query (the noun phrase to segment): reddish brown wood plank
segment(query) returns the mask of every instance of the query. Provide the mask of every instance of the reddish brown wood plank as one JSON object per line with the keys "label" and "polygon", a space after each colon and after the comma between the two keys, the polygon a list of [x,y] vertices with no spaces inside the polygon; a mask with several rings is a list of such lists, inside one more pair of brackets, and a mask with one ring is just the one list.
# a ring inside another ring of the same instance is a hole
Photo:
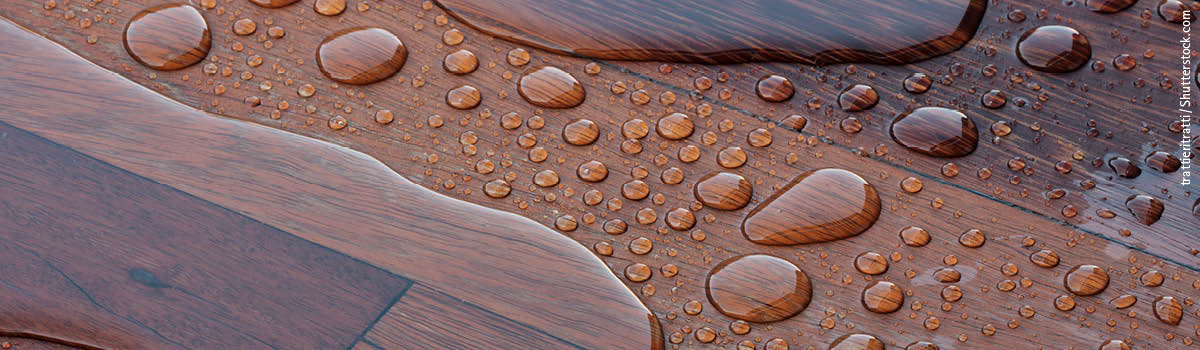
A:
{"label": "reddish brown wood plank", "polygon": [[[174,102],[120,78],[4,21],[3,48],[22,47],[21,52],[0,50],[0,63],[45,68],[40,72],[0,75],[0,93],[17,98],[0,101],[10,113],[0,114],[0,119],[136,174],[234,210],[272,226],[423,283],[441,287],[449,295],[583,347],[644,349],[661,347],[662,338],[649,310],[588,250],[572,240],[524,218],[447,198],[415,185],[369,156],[330,144],[252,124],[211,116]],[[73,103],[49,108],[35,100],[20,97],[56,95]]]}
{"label": "reddish brown wood plank", "polygon": [[[462,349],[477,348],[485,344],[488,348],[505,349],[585,349],[538,329],[512,320],[423,285],[415,285],[401,300],[396,303],[364,337],[367,342],[383,349],[408,349],[432,346],[449,349]],[[612,343],[618,343],[622,340],[613,339]]]}
{"label": "reddish brown wood plank", "polygon": [[7,307],[0,309],[0,328],[6,333],[24,333],[103,348],[201,348],[230,347],[246,349],[311,348],[346,348],[410,285],[407,280],[168,187],[124,171],[0,122],[0,161],[7,166],[0,169],[0,232],[4,233],[1,274],[6,289],[0,296]]}

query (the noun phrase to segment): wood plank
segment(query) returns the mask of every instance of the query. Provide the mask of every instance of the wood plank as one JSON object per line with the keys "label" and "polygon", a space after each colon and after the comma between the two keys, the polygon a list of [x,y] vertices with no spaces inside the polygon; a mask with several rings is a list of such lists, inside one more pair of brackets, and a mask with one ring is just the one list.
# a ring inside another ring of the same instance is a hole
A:
{"label": "wood plank", "polygon": [[[143,85],[205,110],[345,145],[372,155],[420,185],[478,204],[520,214],[552,227],[570,214],[579,226],[567,234],[588,246],[603,242],[616,248],[605,260],[616,272],[636,262],[656,269],[648,282],[627,282],[660,317],[669,339],[677,333],[681,348],[729,348],[746,339],[761,349],[769,338],[784,338],[795,348],[825,348],[843,333],[861,332],[879,335],[889,346],[902,347],[916,340],[932,340],[943,348],[1096,348],[1106,339],[1128,339],[1138,348],[1180,348],[1194,345],[1195,307],[1187,304],[1183,324],[1174,327],[1154,319],[1151,303],[1160,295],[1195,296],[1197,276],[1189,248],[1196,245],[1186,226],[1191,197],[1172,188],[1166,218],[1150,227],[1135,226],[1118,202],[1129,194],[1121,179],[1108,184],[1104,170],[1087,169],[1090,158],[1126,144],[1152,144],[1164,132],[1153,122],[1147,135],[1114,122],[1148,114],[1149,105],[1118,105],[1119,112],[1085,115],[1083,105],[1092,96],[1113,101],[1129,98],[1127,78],[1110,92],[1091,83],[1089,94],[1046,83],[1042,74],[1027,76],[1053,95],[1037,114],[1031,111],[1036,95],[1026,84],[1011,87],[1009,105],[999,113],[973,106],[983,87],[1010,89],[999,74],[991,80],[956,77],[952,86],[938,85],[924,96],[892,96],[907,73],[920,70],[938,79],[954,62],[965,61],[967,74],[977,74],[988,59],[976,43],[994,43],[1002,54],[1021,31],[997,24],[1010,5],[1026,9],[1025,27],[1059,21],[1034,19],[1041,6],[1057,11],[1060,2],[991,2],[983,31],[963,51],[903,68],[856,65],[856,74],[843,76],[846,66],[819,68],[776,65],[699,66],[670,64],[672,74],[659,73],[659,63],[600,64],[597,76],[587,74],[589,60],[559,56],[527,47],[533,63],[518,68],[505,62],[507,50],[521,46],[484,36],[418,2],[367,2],[369,11],[353,9],[333,18],[315,15],[307,1],[281,10],[268,10],[233,1],[203,11],[214,30],[217,74],[204,75],[202,64],[177,72],[151,72],[129,59],[120,46],[120,25],[134,12],[159,2],[128,0],[116,5],[96,5],[119,15],[102,16],[105,22],[80,29],[78,19],[64,19],[65,9],[43,10],[39,1],[0,6],[0,12]],[[772,247],[753,245],[741,237],[739,223],[748,212],[799,173],[823,167],[849,168],[879,188],[885,211],[873,227],[855,238],[812,246]],[[814,302],[797,317],[766,325],[755,324],[746,336],[727,331],[733,319],[716,311],[704,294],[705,275],[719,262],[747,252],[783,256],[807,271],[815,285]],[[956,178],[941,178],[942,161],[914,155],[887,140],[886,125],[896,113],[911,106],[941,104],[966,108],[987,137],[989,122],[1003,118],[1023,122],[997,146],[985,144],[970,157],[954,160],[961,172]],[[369,86],[333,86],[319,73],[311,54],[321,39],[338,28],[362,25],[381,26],[402,37],[410,51],[408,62],[395,78]],[[587,101],[571,110],[538,109],[520,100],[515,83],[521,72],[540,63],[558,66],[574,75],[588,90]],[[716,211],[698,206],[691,198],[696,179],[719,170],[744,175],[756,188],[749,206],[737,211]],[[860,118],[866,126],[857,135],[842,134],[837,123],[848,114],[825,112],[847,81],[869,82],[882,92],[880,105]],[[1086,262],[1109,268],[1112,282],[1101,295],[1075,298],[1079,305],[1071,311],[1054,310],[1053,297],[1066,293],[1061,280],[1069,268]],[[858,305],[864,285],[878,279],[892,280],[911,293],[901,311],[887,315],[872,314]],[[752,82],[767,72],[784,74],[796,81],[800,94],[788,105],[757,103]],[[671,141],[656,136],[652,124],[660,117],[679,110],[693,115],[697,127],[690,139]],[[287,28],[286,38],[262,40],[235,36],[228,28],[241,17]],[[563,142],[563,126],[577,117],[596,121],[600,137],[590,146],[575,146]],[[883,276],[867,276],[853,271],[854,256],[865,251],[901,256]],[[440,72],[443,55],[463,48],[480,55],[480,69],[466,76]],[[443,104],[445,91],[467,83],[483,91],[482,105],[465,113]],[[965,297],[955,303],[940,300],[944,283],[932,282],[932,272],[947,265],[955,260]],[[651,123],[640,154],[622,153],[621,124],[636,117]],[[934,243],[920,249],[901,245],[897,233],[909,224],[924,227],[934,234]],[[664,223],[667,210],[695,205],[696,227],[675,231]],[[598,184],[571,176],[584,160],[604,161],[611,174]],[[1011,185],[1006,162],[1013,156],[1035,157],[1036,172]],[[723,170],[715,162],[718,149],[739,146],[749,154],[746,166]],[[651,196],[641,201],[621,197],[621,185],[645,171]],[[715,80],[723,69],[732,77],[694,100],[685,93],[699,74]],[[780,119],[796,111],[810,119],[807,135],[798,135],[763,119]],[[1053,175],[1053,163],[1082,148],[1087,156],[1066,176]],[[990,240],[974,250],[957,244],[957,236],[970,227],[985,231]],[[1032,265],[1028,255],[1041,249],[1054,249],[1063,261],[1053,269]],[[623,201],[621,208],[585,205],[581,197],[590,189]],[[483,182],[507,178],[513,192],[501,200],[485,196]],[[1100,118],[1102,132],[1114,131],[1113,141],[1082,138],[1088,118]],[[546,124],[528,123],[512,131],[498,126],[507,112],[518,112],[526,123],[537,114]],[[772,131],[774,143],[762,149],[748,145],[747,134],[758,127]],[[549,156],[541,162],[517,142],[524,133],[534,136]],[[542,189],[531,180],[545,169],[560,175],[560,184]],[[1168,276],[1161,287],[1141,286],[1139,278],[1152,268]],[[602,223],[616,217],[629,224],[629,231],[616,236],[603,232]],[[1116,309],[1107,302],[1124,293],[1140,299],[1132,309]],[[924,189],[916,194],[901,191],[899,183],[908,176],[924,180]],[[640,256],[626,248],[638,237],[654,242],[652,252]],[[392,125],[375,125],[373,113],[386,107],[398,116]],[[682,171],[684,182],[672,185],[656,178],[672,166]],[[446,45],[441,36],[452,27],[465,33],[462,45]],[[689,145],[701,150],[698,162],[680,161],[677,151]],[[724,333],[705,345],[693,335],[704,326]],[[646,207],[656,212],[653,224],[636,224],[635,212]],[[807,111],[807,88],[823,100],[821,111]],[[630,91],[646,89],[651,102],[641,106],[630,101]],[[1057,187],[1070,190],[1065,199],[1047,200],[1040,193]],[[345,115],[349,126],[338,131],[326,127],[326,119]],[[1064,226],[1060,210],[1069,203],[1081,213]],[[1119,218],[1105,221],[1094,218],[1096,208],[1113,209]],[[303,84],[313,84],[317,93],[308,99],[292,94]],[[1120,47],[1097,45],[1097,58],[1110,59]],[[496,172],[477,172],[475,163],[485,159],[497,164]],[[1161,176],[1146,169],[1141,178],[1166,188]],[[868,157],[877,143],[889,146],[889,155]],[[1032,305],[1037,314],[1028,320],[1018,313],[1022,305]],[[987,166],[994,172],[989,181],[976,178],[975,172]],[[1084,179],[1097,182],[1097,190],[1075,191]],[[999,57],[999,70],[1018,66],[1011,57]],[[683,311],[692,300],[704,307],[696,316]],[[611,94],[609,86],[619,80],[627,86],[625,93]],[[268,63],[254,68],[244,63],[255,54]],[[1011,293],[996,290],[1006,279],[1018,285]],[[1000,272],[1006,262],[1021,270],[1012,277]],[[676,94],[673,105],[658,102],[666,90]],[[1139,16],[1147,2],[1116,16]],[[659,268],[671,263],[680,271],[669,278]],[[724,87],[737,88],[728,101],[718,98]],[[1131,238],[1112,234],[1122,227],[1135,231]],[[706,131],[718,135],[714,144],[701,142]],[[1149,78],[1143,92],[1160,98]],[[936,330],[924,326],[931,315],[939,320]],[[1025,108],[1015,108],[1016,96],[1029,100]],[[714,113],[705,117],[696,111],[707,104]],[[428,116],[441,115],[440,127],[433,127]],[[1033,120],[1042,120],[1040,132],[1029,130]],[[245,104],[247,97],[259,97],[263,105]],[[986,324],[997,328],[995,335],[983,335]],[[1125,77],[1110,67],[1102,76]],[[1141,187],[1139,192],[1162,193],[1157,187]],[[275,86],[267,92],[258,88],[265,80]],[[239,77],[243,71],[254,75],[247,83]],[[1078,1],[1070,13],[1083,14]],[[229,90],[214,94],[216,85]],[[828,318],[834,328],[821,327]]]}
{"label": "wood plank", "polygon": [[416,285],[381,318],[379,322],[366,333],[364,340],[382,349],[408,349],[432,346],[450,349],[463,349],[478,348],[485,343],[489,348],[506,349],[584,349],[578,345],[572,344],[540,330],[504,317],[424,285]]}
{"label": "wood plank", "polygon": [[231,347],[248,349],[347,348],[409,284],[407,280],[168,187],[134,175],[0,122],[0,161],[7,165],[0,171],[0,228],[4,234],[1,270],[5,290],[0,296],[6,306],[0,312],[0,325],[7,334],[33,334],[73,344],[85,344],[99,348],[198,348]]}
{"label": "wood plank", "polygon": [[[136,174],[238,212],[266,224],[428,285],[445,287],[448,294],[584,347],[660,348],[662,339],[648,309],[588,250],[572,240],[524,218],[447,198],[415,185],[371,157],[341,147],[257,125],[211,116],[164,98],[78,58],[63,49],[5,22],[1,63],[42,68],[38,71],[0,73],[0,93],[13,97],[0,101],[9,113],[0,114],[0,119]],[[30,96],[56,96],[71,103],[51,108]],[[625,339],[624,343],[610,344],[612,339]]]}

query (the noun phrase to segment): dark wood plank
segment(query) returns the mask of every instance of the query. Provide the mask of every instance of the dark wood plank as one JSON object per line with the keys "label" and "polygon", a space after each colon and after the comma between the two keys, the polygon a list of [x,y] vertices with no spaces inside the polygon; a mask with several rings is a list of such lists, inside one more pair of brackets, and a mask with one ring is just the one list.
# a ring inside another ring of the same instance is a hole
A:
{"label": "dark wood plank", "polygon": [[[4,21],[0,63],[43,68],[39,71],[0,73],[0,94],[14,97],[0,101],[7,112],[0,119],[130,172],[183,191],[308,240],[431,286],[441,287],[449,295],[585,348],[660,348],[663,340],[650,311],[585,246],[525,218],[455,200],[413,184],[370,156],[341,147],[249,123],[212,116],[177,103],[112,74]],[[58,96],[73,103],[50,107],[29,96]],[[63,257],[62,265],[77,261]]]}
{"label": "dark wood plank", "polygon": [[103,348],[205,348],[228,347],[248,349],[309,348],[347,348],[409,284],[407,280],[174,189],[137,176],[0,122],[0,162],[7,165],[0,170],[0,229],[3,234],[3,304],[13,306],[0,309],[0,325],[5,333],[25,333]]}

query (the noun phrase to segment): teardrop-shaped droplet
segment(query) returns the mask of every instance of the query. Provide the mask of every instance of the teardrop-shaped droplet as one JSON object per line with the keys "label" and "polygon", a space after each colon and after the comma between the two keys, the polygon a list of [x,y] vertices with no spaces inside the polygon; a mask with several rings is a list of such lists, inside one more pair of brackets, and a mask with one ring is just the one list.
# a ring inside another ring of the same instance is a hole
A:
{"label": "teardrop-shaped droplet", "polygon": [[974,122],[966,115],[956,110],[938,107],[921,107],[907,114],[902,115],[892,122],[890,133],[895,142],[913,151],[936,157],[959,157],[967,155],[973,152],[977,146],[978,138],[978,131]]}
{"label": "teardrop-shaped droplet", "polygon": [[874,187],[858,175],[843,169],[828,168],[811,171],[800,175],[774,195],[767,199],[750,213],[742,224],[742,231],[746,238],[755,243],[770,245],[788,245],[824,242],[852,237],[866,230],[877,220],[881,209],[880,199]]}
{"label": "teardrop-shaped droplet", "polygon": [[570,74],[557,67],[549,66],[541,66],[532,69],[520,78],[518,84],[518,92],[526,101],[539,107],[552,108],[570,108],[580,104],[586,99],[586,92],[582,84]]}
{"label": "teardrop-shaped droplet", "polygon": [[1139,222],[1146,225],[1152,225],[1160,219],[1166,206],[1159,200],[1151,196],[1142,194],[1143,195],[1134,195],[1128,198],[1125,203],[1128,209]]}
{"label": "teardrop-shaped droplet", "polygon": [[123,39],[126,50],[135,60],[152,69],[168,71],[181,69],[199,62],[205,58],[211,46],[211,35],[207,22],[199,11],[193,6],[182,4],[168,4],[148,8],[135,15],[126,26]]}
{"label": "teardrop-shaped droplet", "polygon": [[792,263],[784,259],[769,255],[755,254],[735,257],[722,262],[711,271],[706,282],[706,291],[710,302],[720,312],[730,317],[751,322],[772,322],[786,319],[803,311],[811,301],[812,293],[811,283],[805,272]]}
{"label": "teardrop-shaped droplet", "polygon": [[388,78],[397,73],[405,64],[407,57],[407,49],[400,39],[390,32],[380,28],[358,27],[343,30],[335,33],[324,40],[317,49],[317,63],[322,72],[331,79],[345,84],[362,85],[377,82]]}
{"label": "teardrop-shaped droplet", "polygon": [[1092,58],[1092,52],[1090,44],[1085,36],[1074,29],[1066,26],[1050,25],[1032,29],[1026,32],[1019,40],[1017,44],[1017,57],[1025,64],[1035,69],[1048,72],[1059,73],[1074,71],[1086,64]]}

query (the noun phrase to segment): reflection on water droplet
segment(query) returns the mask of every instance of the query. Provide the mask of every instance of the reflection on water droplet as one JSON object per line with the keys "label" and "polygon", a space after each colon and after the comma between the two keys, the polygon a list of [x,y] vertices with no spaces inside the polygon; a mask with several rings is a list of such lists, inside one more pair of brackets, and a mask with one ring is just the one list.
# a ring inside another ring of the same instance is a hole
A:
{"label": "reflection on water droplet", "polygon": [[974,151],[977,146],[978,136],[978,131],[974,122],[964,114],[955,110],[938,107],[922,107],[899,117],[891,124],[890,133],[894,141],[912,151],[936,157],[958,157],[967,155]]}
{"label": "reflection on water droplet", "polygon": [[1077,70],[1091,59],[1092,52],[1090,44],[1085,36],[1074,29],[1066,26],[1051,25],[1034,28],[1022,35],[1017,44],[1017,56],[1022,62],[1031,67],[1038,70],[1055,73],[1062,73]]}
{"label": "reflection on water droplet", "polygon": [[798,267],[784,259],[768,255],[755,254],[736,257],[726,260],[715,267],[708,276],[706,283],[706,291],[711,304],[721,313],[733,318],[753,322],[771,322],[786,319],[803,311],[811,301],[812,287],[806,274]]}
{"label": "reflection on water droplet", "polygon": [[461,85],[446,92],[445,99],[446,104],[456,109],[465,110],[475,108],[480,104],[482,97],[480,91],[475,87],[468,85]]}
{"label": "reflection on water droplet", "polygon": [[747,239],[755,243],[771,245],[785,245],[815,243],[847,238],[863,232],[875,222],[880,212],[880,200],[875,188],[859,176],[846,170],[829,168],[810,171],[800,175],[753,210],[742,223],[742,230]]}
{"label": "reflection on water droplet", "polygon": [[570,74],[556,67],[550,66],[541,66],[532,69],[523,75],[518,82],[518,92],[526,101],[539,107],[552,108],[570,108],[580,104],[586,99],[586,92],[583,86]]}
{"label": "reflection on water droplet", "polygon": [[1123,10],[1131,6],[1137,2],[1137,0],[1086,0],[1086,6],[1092,11],[1104,13],[1115,13]]}
{"label": "reflection on water droplet", "polygon": [[838,101],[839,106],[843,111],[852,112],[862,111],[870,109],[876,105],[878,101],[878,94],[871,86],[860,84],[856,84],[845,89],[839,94]]}
{"label": "reflection on water droplet", "polygon": [[125,27],[123,40],[126,51],[137,61],[152,69],[168,71],[181,69],[199,62],[205,58],[211,46],[211,34],[207,23],[201,13],[195,8],[189,5],[177,4],[169,4],[148,8],[136,14]]}
{"label": "reflection on water droplet", "polygon": [[384,80],[398,72],[407,60],[407,50],[401,40],[389,31],[379,28],[358,27],[345,29],[335,33],[326,38],[317,49],[317,63],[322,72],[331,79],[342,83],[358,85],[368,84]]}

